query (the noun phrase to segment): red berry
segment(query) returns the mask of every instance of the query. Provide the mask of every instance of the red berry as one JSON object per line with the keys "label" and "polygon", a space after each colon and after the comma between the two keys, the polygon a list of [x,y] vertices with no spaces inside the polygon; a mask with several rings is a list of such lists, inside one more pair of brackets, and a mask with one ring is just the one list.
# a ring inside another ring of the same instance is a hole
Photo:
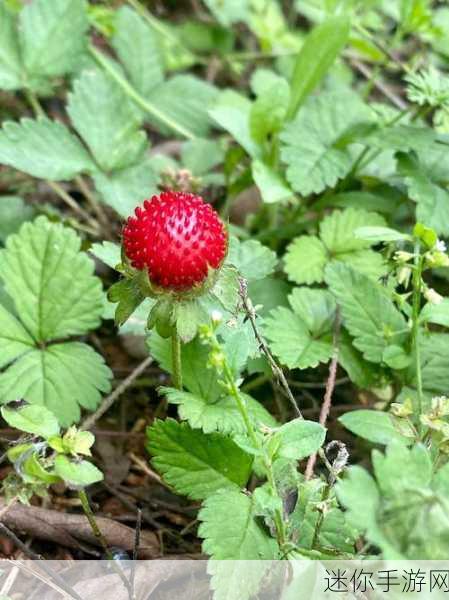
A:
{"label": "red berry", "polygon": [[147,269],[152,283],[169,290],[185,291],[204,281],[208,274],[208,266],[216,270],[224,260],[227,249],[227,233],[223,224],[215,210],[200,197],[182,192],[168,191],[144,201],[144,208],[136,207],[134,216],[129,217],[123,231],[123,242],[126,255],[133,267],[139,270]]}

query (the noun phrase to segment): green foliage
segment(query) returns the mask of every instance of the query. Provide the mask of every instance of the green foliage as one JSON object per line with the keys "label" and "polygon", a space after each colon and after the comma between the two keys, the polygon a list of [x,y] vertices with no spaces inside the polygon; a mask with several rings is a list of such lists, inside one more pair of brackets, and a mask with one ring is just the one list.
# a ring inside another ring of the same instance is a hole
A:
{"label": "green foliage", "polygon": [[401,420],[392,415],[383,412],[371,410],[357,410],[349,412],[342,416],[339,420],[345,427],[353,433],[363,438],[375,443],[386,445],[396,440],[405,444],[409,443],[413,440],[414,434],[412,429],[405,430]]}
{"label": "green foliage", "polygon": [[318,423],[301,419],[296,419],[281,426],[276,432],[270,442],[276,449],[275,453],[277,457],[295,460],[300,460],[317,452],[324,442],[326,432],[325,428]]}
{"label": "green foliage", "polygon": [[93,275],[93,263],[80,250],[80,240],[72,230],[52,223],[40,216],[34,223],[25,223],[19,233],[8,237],[6,248],[2,252],[0,275],[4,281],[6,291],[13,300],[18,319],[1,307],[2,331],[6,332],[2,365],[9,366],[0,377],[0,398],[3,403],[21,397],[32,403],[46,406],[57,416],[61,424],[67,425],[77,420],[80,414],[80,406],[92,410],[99,404],[102,392],[109,391],[111,374],[100,355],[82,342],[60,342],[64,338],[83,334],[98,326],[103,309],[103,296],[100,280]]}
{"label": "green foliage", "polygon": [[148,442],[148,450],[153,457],[152,461],[155,467],[163,473],[165,481],[177,491],[194,499],[203,499],[212,495],[219,490],[234,490],[245,485],[249,477],[252,463],[252,458],[235,444],[230,438],[215,433],[205,434],[198,430],[191,429],[186,423],[178,423],[170,418],[163,421],[157,421],[147,430]]}

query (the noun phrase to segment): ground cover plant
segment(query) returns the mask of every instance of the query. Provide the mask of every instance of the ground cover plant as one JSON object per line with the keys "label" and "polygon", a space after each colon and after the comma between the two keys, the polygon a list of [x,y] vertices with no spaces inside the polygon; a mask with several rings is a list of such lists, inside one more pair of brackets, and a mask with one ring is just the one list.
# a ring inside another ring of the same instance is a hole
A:
{"label": "ground cover plant", "polygon": [[[449,85],[447,81],[449,8],[432,0],[269,0],[168,2],[55,0],[0,0],[0,395],[3,445],[0,550],[5,557],[19,550],[54,557],[113,556],[114,546],[142,557],[207,556],[213,559],[260,559],[327,558],[446,559],[449,553],[449,316],[447,239],[449,235]],[[43,509],[50,524],[63,512],[88,519],[92,531],[68,536],[62,520],[55,538],[17,518],[23,502],[31,524],[33,511]],[[22,543],[18,532],[32,535],[31,549]],[[141,530],[140,555],[135,547],[135,529]],[[213,576],[220,590],[220,565]],[[255,570],[251,585],[264,574]]]}

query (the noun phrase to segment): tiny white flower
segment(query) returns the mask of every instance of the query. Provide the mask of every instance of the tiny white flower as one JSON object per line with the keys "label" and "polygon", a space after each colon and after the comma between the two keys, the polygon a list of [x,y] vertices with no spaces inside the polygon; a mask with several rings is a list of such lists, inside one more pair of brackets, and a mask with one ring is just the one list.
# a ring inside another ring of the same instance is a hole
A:
{"label": "tiny white flower", "polygon": [[222,313],[221,312],[217,310],[213,310],[211,313],[211,319],[213,323],[217,324],[221,322],[223,317]]}
{"label": "tiny white flower", "polygon": [[445,242],[442,240],[437,240],[436,244],[435,245],[435,249],[441,252],[445,252],[447,251],[447,247]]}
{"label": "tiny white flower", "polygon": [[436,305],[441,303],[443,299],[443,297],[439,294],[432,288],[427,288],[424,292],[424,296],[431,304],[435,304]]}

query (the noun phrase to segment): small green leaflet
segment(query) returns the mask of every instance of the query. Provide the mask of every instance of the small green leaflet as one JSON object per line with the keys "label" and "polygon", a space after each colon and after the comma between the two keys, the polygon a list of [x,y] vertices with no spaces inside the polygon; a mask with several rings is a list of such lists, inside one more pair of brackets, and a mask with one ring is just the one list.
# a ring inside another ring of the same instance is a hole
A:
{"label": "small green leaflet", "polygon": [[9,425],[21,431],[35,435],[47,439],[59,433],[59,424],[54,414],[44,407],[35,405],[26,405],[15,408],[13,404],[11,405],[2,406],[1,411],[2,416]]}
{"label": "small green leaflet", "polygon": [[403,434],[404,428],[400,428],[400,420],[392,415],[384,412],[372,410],[358,410],[348,412],[338,420],[349,430],[356,435],[374,443],[386,445],[395,440],[406,444],[411,442],[413,438],[413,431],[410,429],[410,435],[406,437]]}
{"label": "small green leaflet", "polygon": [[203,499],[220,490],[226,489],[232,491],[244,486],[247,482],[251,472],[252,458],[235,444],[231,439],[220,434],[205,434],[198,430],[193,430],[185,423],[179,423],[171,418],[163,421],[158,420],[147,430],[148,442],[148,450],[153,457],[152,462],[157,469],[163,474],[165,481],[175,489],[178,493],[186,495],[193,499]]}
{"label": "small green leaflet", "polygon": [[256,240],[240,241],[235,237],[231,235],[229,243],[229,248],[227,262],[235,266],[243,277],[249,281],[263,279],[273,272],[277,263],[277,257],[274,252]]}
{"label": "small green leaflet", "polygon": [[94,465],[88,461],[84,460],[74,460],[64,455],[58,455],[55,459],[55,473],[68,485],[76,489],[83,488],[100,481],[103,480],[103,473]]}
{"label": "small green leaflet", "polygon": [[318,423],[312,421],[308,421],[297,418],[281,426],[275,433],[271,442],[273,446],[277,446],[276,453],[277,457],[285,458],[295,460],[301,460],[317,452],[324,442],[326,432],[325,428]]}
{"label": "small green leaflet", "polygon": [[16,16],[9,10],[4,2],[0,6],[0,89],[13,91],[21,88],[23,74],[20,54],[20,50],[17,37],[17,29]]}

